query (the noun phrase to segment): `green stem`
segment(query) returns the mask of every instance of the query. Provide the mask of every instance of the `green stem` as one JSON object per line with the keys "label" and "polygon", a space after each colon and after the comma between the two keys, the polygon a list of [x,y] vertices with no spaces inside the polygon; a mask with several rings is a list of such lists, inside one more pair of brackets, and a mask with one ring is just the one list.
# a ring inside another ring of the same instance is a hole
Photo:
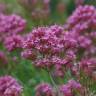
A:
{"label": "green stem", "polygon": [[50,77],[51,81],[54,86],[57,93],[57,96],[61,96],[60,92],[59,91],[58,87],[55,82],[52,76],[51,75],[50,71],[48,71],[48,73]]}

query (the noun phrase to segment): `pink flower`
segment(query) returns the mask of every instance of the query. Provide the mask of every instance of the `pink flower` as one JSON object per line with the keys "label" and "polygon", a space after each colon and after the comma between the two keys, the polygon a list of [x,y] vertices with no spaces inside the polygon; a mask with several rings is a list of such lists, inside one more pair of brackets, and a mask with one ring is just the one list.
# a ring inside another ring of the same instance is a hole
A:
{"label": "pink flower", "polygon": [[22,86],[18,84],[18,83],[13,77],[9,76],[4,76],[0,77],[0,96],[20,96],[22,91]]}
{"label": "pink flower", "polygon": [[26,39],[24,39],[22,40],[22,44],[23,52],[21,53],[23,58],[27,59],[32,60],[33,63],[36,67],[41,68],[45,68],[43,69],[49,68],[49,70],[53,70],[51,69],[54,68],[54,70],[56,74],[56,75],[60,76],[64,76],[65,69],[64,71],[63,68],[65,68],[66,70],[66,68],[70,69],[70,66],[71,68],[73,62],[76,58],[76,53],[78,46],[79,46],[77,40],[76,42],[76,37],[73,33],[73,36],[72,34],[68,32],[64,32],[63,27],[58,25],[51,25],[53,26],[46,27],[42,27],[34,28],[31,33],[27,34]]}
{"label": "pink flower", "polygon": [[60,92],[65,96],[73,96],[73,94],[72,93],[69,85],[64,85],[60,86]]}
{"label": "pink flower", "polygon": [[74,90],[81,93],[82,95],[83,89],[83,88],[80,83],[74,80],[69,80],[68,83],[60,86],[60,91],[63,95],[64,93],[64,96],[74,96],[74,92],[73,94]]}
{"label": "pink flower", "polygon": [[8,37],[7,36],[4,42],[5,47],[8,51],[12,51],[16,49],[17,48],[21,48],[22,40],[23,39],[22,36],[18,35],[12,35]]}
{"label": "pink flower", "polygon": [[48,96],[55,96],[53,92],[53,91],[52,87],[48,84],[47,83],[43,83],[38,85],[37,86],[35,90],[36,90],[36,95],[34,96],[43,96],[41,95]]}
{"label": "pink flower", "polygon": [[66,29],[71,29],[81,33],[81,32],[86,31],[88,31],[88,29],[94,29],[96,25],[96,21],[95,23],[96,19],[96,10],[94,6],[86,5],[84,6],[80,6],[77,8],[76,9],[73,13],[68,19],[66,27],[68,28]]}
{"label": "pink flower", "polygon": [[35,60],[36,58],[36,53],[33,51],[29,49],[30,50],[27,49],[23,51],[21,55],[23,57],[30,60]]}
{"label": "pink flower", "polygon": [[86,75],[91,76],[94,71],[95,71],[96,67],[96,58],[85,58],[87,59],[83,59],[81,60],[79,65],[81,70],[86,74]]}
{"label": "pink flower", "polygon": [[24,28],[25,30],[26,25],[26,21],[19,16],[14,14],[10,15],[8,15],[0,14],[0,23],[1,21],[0,26],[0,37],[1,35],[0,39],[3,40],[7,38],[7,36],[10,36],[15,34],[15,35],[20,33],[23,32]]}

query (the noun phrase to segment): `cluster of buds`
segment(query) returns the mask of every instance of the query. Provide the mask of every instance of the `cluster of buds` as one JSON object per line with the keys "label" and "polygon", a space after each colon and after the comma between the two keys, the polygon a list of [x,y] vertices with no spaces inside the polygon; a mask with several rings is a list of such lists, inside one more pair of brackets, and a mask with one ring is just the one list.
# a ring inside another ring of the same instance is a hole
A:
{"label": "cluster of buds", "polygon": [[21,35],[17,35],[15,34],[13,35],[12,35],[8,37],[4,40],[4,45],[7,50],[11,52],[12,51],[16,50],[17,48],[21,48],[21,46],[23,38]]}
{"label": "cluster of buds", "polygon": [[1,41],[5,40],[8,36],[12,36],[12,35],[21,33],[24,29],[26,25],[26,20],[23,19],[19,16],[14,14],[10,15],[8,15],[0,14],[0,41]]}
{"label": "cluster of buds", "polygon": [[87,75],[91,77],[94,75],[92,74],[96,75],[94,74],[96,71],[96,58],[89,58],[87,59],[81,60],[80,65],[79,63],[80,67],[81,71],[82,71]]}
{"label": "cluster of buds", "polygon": [[13,78],[14,77],[8,76],[3,76],[1,77],[0,78],[0,96],[21,96],[22,88],[22,86],[17,82],[18,81]]}
{"label": "cluster of buds", "polygon": [[96,8],[94,6],[90,5],[86,5],[84,6],[80,6],[77,8],[76,9],[70,17],[68,18],[67,23],[66,25],[65,23],[65,28],[70,30],[74,30],[78,32],[83,34],[85,32],[86,34],[86,30],[88,33],[91,29],[91,31],[95,30],[96,26]]}
{"label": "cluster of buds", "polygon": [[[54,71],[52,70],[53,68],[55,72],[59,74],[56,75],[63,76],[64,74],[65,69],[64,71],[63,69],[70,68],[70,67],[72,63],[76,58],[75,55],[75,51],[77,50],[75,50],[78,46],[77,47],[77,42],[75,41],[74,36],[67,32],[64,32],[63,27],[58,25],[52,25],[54,26],[46,27],[40,27],[33,29],[31,33],[28,34],[30,35],[27,35],[26,39],[22,41],[22,47],[23,49],[22,56],[27,59],[32,60],[32,61],[36,67],[50,70]],[[74,48],[74,52],[73,50]]]}
{"label": "cluster of buds", "polygon": [[55,96],[54,93],[54,92],[51,85],[50,85],[46,83],[42,83],[42,84],[37,85],[35,89],[36,91],[36,95],[34,96],[43,96],[41,95],[48,96]]}
{"label": "cluster of buds", "polygon": [[61,96],[72,96],[76,95],[76,92],[78,92],[80,96],[84,96],[84,87],[78,82],[74,80],[70,80],[65,84],[60,86],[60,91],[63,95]]}
{"label": "cluster of buds", "polygon": [[96,27],[96,21],[95,23],[96,19],[96,10],[94,6],[90,6],[86,5],[84,6],[79,6],[73,13],[69,18],[67,22],[67,24],[65,24],[65,29],[69,30],[70,31],[74,31],[76,36],[77,33],[77,37],[76,40],[78,41],[80,48],[83,48],[84,49],[84,53],[83,51],[85,57],[88,57],[90,53],[91,56],[94,55],[92,56],[96,55],[95,51],[96,49],[95,43],[96,41],[95,42],[96,36],[96,31],[95,33]]}

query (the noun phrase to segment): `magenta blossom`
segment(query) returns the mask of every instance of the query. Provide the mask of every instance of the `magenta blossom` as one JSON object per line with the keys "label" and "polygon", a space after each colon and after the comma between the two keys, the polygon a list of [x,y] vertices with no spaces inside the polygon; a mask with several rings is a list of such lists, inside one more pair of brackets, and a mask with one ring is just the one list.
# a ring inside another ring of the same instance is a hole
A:
{"label": "magenta blossom", "polygon": [[69,80],[68,83],[60,86],[60,92],[65,96],[74,96],[74,95],[73,91],[77,91],[81,93],[82,95],[83,89],[82,85],[78,82],[74,80]]}
{"label": "magenta blossom", "polygon": [[14,77],[8,76],[3,76],[1,77],[0,78],[0,96],[21,96],[22,88],[22,86],[17,82],[18,81],[13,78]]}
{"label": "magenta blossom", "polygon": [[18,34],[22,32],[23,32],[23,31],[25,28],[26,24],[26,20],[23,19],[19,16],[14,14],[10,15],[8,15],[0,14],[0,40],[3,40],[7,38],[7,36],[12,36],[10,35]]}
{"label": "magenta blossom", "polygon": [[47,96],[55,96],[52,88],[51,85],[50,85],[46,83],[41,83],[43,84],[37,85],[37,86],[35,90],[36,90],[36,95],[34,96],[44,96],[42,95]]}
{"label": "magenta blossom", "polygon": [[14,35],[7,37],[4,42],[5,47],[8,51],[12,51],[18,48],[21,48],[22,40],[23,39],[22,36],[18,35]]}

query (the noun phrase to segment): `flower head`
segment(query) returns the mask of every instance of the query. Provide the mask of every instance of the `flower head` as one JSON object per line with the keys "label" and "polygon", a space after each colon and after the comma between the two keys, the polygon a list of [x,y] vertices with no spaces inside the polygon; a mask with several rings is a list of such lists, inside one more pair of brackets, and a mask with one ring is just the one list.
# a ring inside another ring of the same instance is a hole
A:
{"label": "flower head", "polygon": [[5,47],[8,51],[12,51],[18,48],[21,48],[22,42],[22,38],[23,40],[22,36],[18,35],[13,35],[8,37],[4,40],[4,43]]}
{"label": "flower head", "polygon": [[8,15],[0,14],[0,39],[3,40],[6,38],[8,37],[6,36],[11,36],[12,35],[21,33],[24,29],[26,25],[26,20],[23,19],[19,16],[14,14],[10,15]]}
{"label": "flower head", "polygon": [[35,90],[36,90],[36,96],[43,96],[41,95],[48,96],[54,96],[52,87],[50,87],[52,86],[46,83],[41,83],[43,84],[37,85],[37,86]]}
{"label": "flower head", "polygon": [[69,18],[67,22],[67,26],[66,24],[67,29],[76,30],[74,31],[80,32],[80,33],[84,31],[88,31],[88,29],[94,29],[96,26],[96,21],[95,23],[96,19],[96,10],[94,6],[90,5],[86,5],[84,6],[80,6],[77,8],[76,9],[73,13]]}
{"label": "flower head", "polygon": [[18,81],[13,78],[14,77],[8,76],[3,76],[1,77],[0,78],[0,96],[20,96],[22,91],[22,86],[18,84],[20,83],[16,82]]}
{"label": "flower head", "polygon": [[74,90],[80,92],[82,95],[83,89],[82,85],[78,82],[74,80],[69,80],[68,83],[60,86],[60,91],[63,95],[64,93],[64,96],[74,96]]}

